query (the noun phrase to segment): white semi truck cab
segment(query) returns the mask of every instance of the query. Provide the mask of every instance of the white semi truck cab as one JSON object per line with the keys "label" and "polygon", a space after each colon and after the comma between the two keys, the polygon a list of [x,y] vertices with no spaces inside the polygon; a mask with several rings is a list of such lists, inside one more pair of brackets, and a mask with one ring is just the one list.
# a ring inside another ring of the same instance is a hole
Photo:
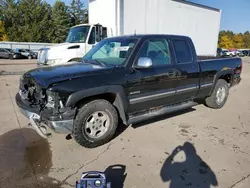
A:
{"label": "white semi truck cab", "polygon": [[[42,64],[53,65],[65,64],[83,57],[95,44],[104,38],[108,37],[128,35],[139,34],[169,34],[190,36],[189,37],[193,40],[198,56],[215,56],[217,53],[218,35],[220,26],[221,10],[185,1],[175,0],[157,0],[157,4],[153,1],[137,0],[138,1],[132,0],[89,0],[88,8],[89,10],[89,23],[93,23],[95,24],[85,24],[72,27],[67,38],[66,42],[52,47],[43,49],[39,52],[38,59],[38,63]],[[96,23],[101,23],[101,25]]]}
{"label": "white semi truck cab", "polygon": [[81,59],[93,46],[94,45],[103,39],[112,36],[112,31],[107,29],[107,27],[103,27],[102,25],[98,24],[82,24],[72,27],[69,32],[69,33],[65,42],[60,44],[54,45],[48,48],[44,48],[40,49],[38,53],[38,57],[37,61],[38,65],[49,65],[51,66],[65,64]]}

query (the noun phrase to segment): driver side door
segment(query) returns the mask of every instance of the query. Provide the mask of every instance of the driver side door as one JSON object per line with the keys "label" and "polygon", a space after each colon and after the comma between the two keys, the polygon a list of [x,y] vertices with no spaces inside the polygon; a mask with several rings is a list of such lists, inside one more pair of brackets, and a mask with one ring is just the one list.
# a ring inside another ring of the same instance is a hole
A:
{"label": "driver side door", "polygon": [[146,57],[151,59],[153,63],[151,67],[145,68],[137,68],[135,67],[134,71],[130,74],[128,76],[127,86],[126,93],[129,100],[129,113],[131,113],[171,104],[174,103],[174,99],[176,91],[176,87],[178,83],[177,75],[178,73],[171,56],[173,49],[172,51],[169,39],[160,37],[162,38],[152,38],[145,41],[144,42],[138,53],[134,63],[136,64],[140,58]]}

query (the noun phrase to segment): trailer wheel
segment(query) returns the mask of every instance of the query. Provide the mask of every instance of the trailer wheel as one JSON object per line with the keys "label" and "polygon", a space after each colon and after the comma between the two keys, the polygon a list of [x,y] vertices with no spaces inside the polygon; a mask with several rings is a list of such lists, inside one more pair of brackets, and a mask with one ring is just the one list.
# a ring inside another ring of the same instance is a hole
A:
{"label": "trailer wheel", "polygon": [[208,107],[216,109],[222,108],[225,104],[227,100],[229,93],[228,83],[224,80],[223,79],[219,79],[216,84],[214,89],[211,95],[205,99],[205,103]]}
{"label": "trailer wheel", "polygon": [[105,100],[99,99],[101,100],[95,100],[90,102],[86,104],[80,108],[76,117],[74,121],[73,134],[72,134],[77,143],[87,148],[93,148],[104,144],[111,140],[116,131],[118,123],[118,115],[116,110],[112,104]]}

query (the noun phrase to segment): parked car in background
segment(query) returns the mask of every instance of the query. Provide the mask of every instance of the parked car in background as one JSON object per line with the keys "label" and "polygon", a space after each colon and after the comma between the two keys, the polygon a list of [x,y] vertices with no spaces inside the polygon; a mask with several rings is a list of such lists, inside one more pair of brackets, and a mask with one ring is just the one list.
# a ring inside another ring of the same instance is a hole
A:
{"label": "parked car in background", "polygon": [[245,55],[242,50],[237,50],[236,53],[236,55],[240,57],[244,57]]}
{"label": "parked car in background", "polygon": [[231,55],[229,54],[231,54],[229,50],[222,50],[221,55],[221,57],[227,57]]}
{"label": "parked car in background", "polygon": [[18,59],[22,57],[22,55],[20,53],[16,52],[15,53],[12,49],[8,48],[0,48],[0,58],[13,59]]}
{"label": "parked car in background", "polygon": [[229,50],[229,56],[232,57],[236,56],[237,54],[237,50]]}
{"label": "parked car in background", "polygon": [[222,56],[223,49],[221,48],[217,48],[217,56],[220,57]]}
{"label": "parked car in background", "polygon": [[244,55],[245,56],[250,56],[250,50],[242,50],[242,52]]}
{"label": "parked car in background", "polygon": [[12,55],[11,53],[8,53],[10,52],[5,49],[1,48],[0,49],[0,58],[2,58],[11,59]]}
{"label": "parked car in background", "polygon": [[20,54],[24,57],[23,58],[33,59],[37,59],[37,52],[33,52],[32,50],[28,49],[16,49],[17,52],[22,53]]}

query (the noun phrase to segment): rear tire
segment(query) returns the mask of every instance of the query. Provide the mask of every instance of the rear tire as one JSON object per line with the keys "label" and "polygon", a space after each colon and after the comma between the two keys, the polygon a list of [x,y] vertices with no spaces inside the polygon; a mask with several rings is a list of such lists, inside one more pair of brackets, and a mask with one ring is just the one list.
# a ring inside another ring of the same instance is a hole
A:
{"label": "rear tire", "polygon": [[214,89],[211,95],[205,99],[205,104],[209,107],[214,109],[218,109],[222,108],[225,104],[227,100],[229,93],[229,89],[228,84],[225,80],[221,79],[219,79],[216,84]]}
{"label": "rear tire", "polygon": [[9,56],[9,59],[13,59],[13,55],[11,53]]}
{"label": "rear tire", "polygon": [[72,134],[77,143],[84,147],[89,148],[93,148],[104,144],[110,141],[114,135],[116,131],[118,124],[118,116],[117,112],[115,108],[112,104],[105,100],[99,99],[101,100],[95,100],[90,102],[86,104],[80,108],[76,117],[74,121],[73,133]]}

